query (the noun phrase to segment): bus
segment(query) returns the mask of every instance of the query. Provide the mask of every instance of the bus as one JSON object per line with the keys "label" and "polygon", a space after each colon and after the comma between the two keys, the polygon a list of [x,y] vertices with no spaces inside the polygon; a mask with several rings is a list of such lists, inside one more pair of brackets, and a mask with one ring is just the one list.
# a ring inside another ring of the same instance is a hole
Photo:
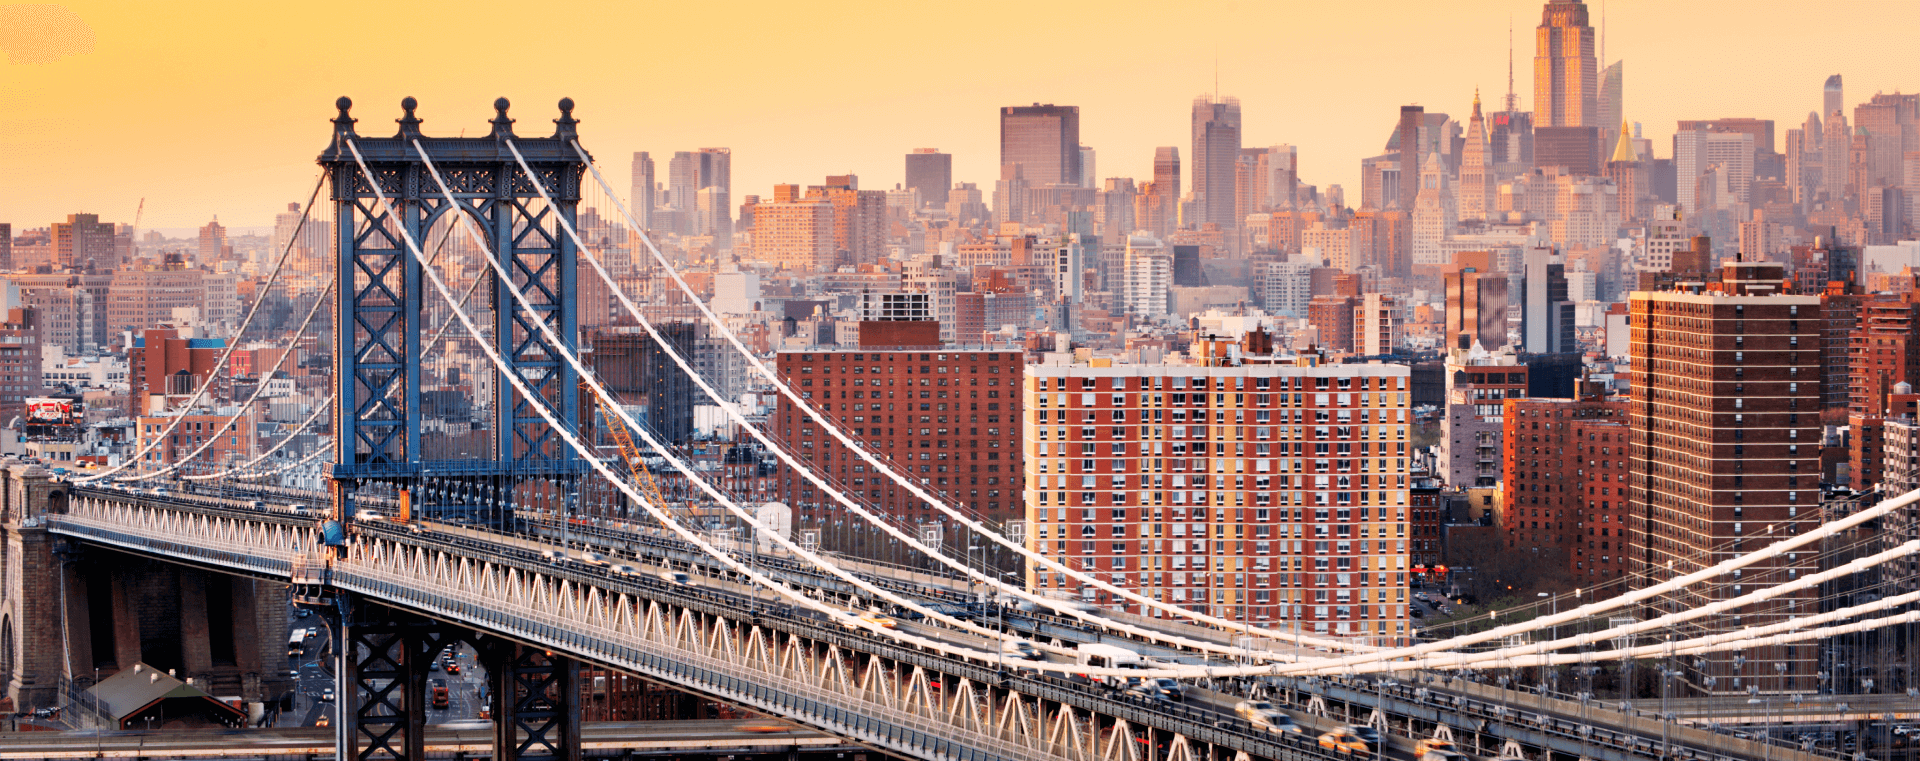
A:
{"label": "bus", "polygon": [[[1137,652],[1121,647],[1097,643],[1083,643],[1078,646],[1076,652],[1076,664],[1097,668],[1115,668],[1144,669],[1148,667],[1147,660]],[[1092,676],[1083,674],[1091,682],[1114,688],[1125,687],[1130,680],[1125,676],[1111,675]]]}

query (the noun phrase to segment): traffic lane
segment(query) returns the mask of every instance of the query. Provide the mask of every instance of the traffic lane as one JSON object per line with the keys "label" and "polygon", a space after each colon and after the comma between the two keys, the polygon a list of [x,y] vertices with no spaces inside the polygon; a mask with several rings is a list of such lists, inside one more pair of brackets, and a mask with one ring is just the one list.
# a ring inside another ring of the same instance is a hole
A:
{"label": "traffic lane", "polygon": [[[104,732],[32,732],[0,733],[0,759],[95,758],[103,756],[173,758],[257,757],[263,754],[320,754],[332,751],[332,733],[326,729],[311,729],[110,731]],[[582,726],[582,747],[590,749],[705,747],[714,748],[793,747],[831,747],[845,744],[845,740],[789,724],[765,719],[654,722],[591,722]],[[426,741],[429,752],[470,752],[488,749],[493,740],[491,727],[465,728],[427,727]]]}
{"label": "traffic lane", "polygon": [[[1235,710],[1236,705],[1247,698],[1194,686],[1190,684],[1186,686],[1186,700],[1191,706],[1209,709],[1229,720],[1242,721]],[[1316,743],[1319,736],[1335,729],[1350,724],[1331,717],[1320,717],[1286,707],[1276,703],[1276,707],[1291,718],[1304,730],[1303,734],[1308,741]],[[1384,747],[1378,757],[1400,761],[1415,761],[1414,748],[1417,741],[1388,732],[1381,732]]]}

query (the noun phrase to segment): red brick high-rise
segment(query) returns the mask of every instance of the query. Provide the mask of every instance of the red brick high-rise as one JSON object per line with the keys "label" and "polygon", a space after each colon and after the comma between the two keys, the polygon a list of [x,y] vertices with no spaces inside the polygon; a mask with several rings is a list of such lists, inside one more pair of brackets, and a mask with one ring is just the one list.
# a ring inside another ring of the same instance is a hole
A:
{"label": "red brick high-rise", "polygon": [[[1638,291],[1631,296],[1632,362],[1628,491],[1630,571],[1637,589],[1657,584],[1766,547],[1811,524],[1820,513],[1820,457],[1821,297],[1784,292],[1783,266],[1770,263],[1726,264],[1719,283],[1682,283],[1669,291]],[[1743,656],[1753,663],[1787,663],[1786,674],[1737,674],[1731,655],[1707,656],[1706,673],[1688,675],[1698,685],[1706,675],[1717,678],[1711,691],[1744,693],[1750,684],[1771,692],[1812,688],[1818,660],[1814,644],[1794,644],[1750,649]],[[1734,584],[1696,586],[1654,602],[1652,614],[1683,610],[1736,596],[1742,585],[1766,585],[1818,569],[1814,553],[1796,553],[1748,567]],[[1754,627],[1813,611],[1815,600],[1808,594],[1791,594],[1738,611],[1739,626]]]}
{"label": "red brick high-rise", "polygon": [[[1020,432],[1021,382],[1024,359],[1020,350],[990,351],[885,350],[870,347],[780,352],[775,359],[778,372],[804,398],[814,401],[840,429],[928,489],[997,524],[1024,517]],[[801,459],[882,514],[910,525],[942,524],[946,538],[958,535],[950,520],[864,463],[789,401],[782,401],[772,421],[778,437]],[[795,531],[819,530],[822,544],[831,549],[862,552],[873,533],[863,521],[783,465],[776,491],[793,509]]]}
{"label": "red brick high-rise", "polygon": [[1606,489],[1609,504],[1619,499],[1612,494],[1625,486],[1620,480],[1624,464],[1624,436],[1617,442],[1609,440],[1609,455],[1617,454],[1620,467],[1601,467],[1598,457],[1588,458],[1585,440],[1589,423],[1614,422],[1624,432],[1625,404],[1597,399],[1531,398],[1505,400],[1503,418],[1503,503],[1498,525],[1511,551],[1532,553],[1542,567],[1561,569],[1575,577],[1585,578],[1586,525],[1583,516],[1590,497],[1599,502],[1601,489]]}

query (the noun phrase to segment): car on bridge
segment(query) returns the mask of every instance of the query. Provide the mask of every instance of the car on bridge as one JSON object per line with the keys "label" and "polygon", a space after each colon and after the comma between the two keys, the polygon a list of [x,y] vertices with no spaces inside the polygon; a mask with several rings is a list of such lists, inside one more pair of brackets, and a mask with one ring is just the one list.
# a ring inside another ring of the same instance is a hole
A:
{"label": "car on bridge", "polygon": [[1369,727],[1351,726],[1344,726],[1321,735],[1317,740],[1320,747],[1334,750],[1343,754],[1359,753],[1364,754],[1372,753],[1374,748],[1379,746],[1380,738],[1378,732]]}
{"label": "car on bridge", "polygon": [[1414,755],[1416,759],[1423,759],[1428,752],[1435,751],[1456,751],[1456,745],[1450,740],[1439,738],[1426,738],[1418,741],[1415,746]]}
{"label": "car on bridge", "polygon": [[1254,727],[1274,732],[1289,732],[1298,733],[1303,732],[1302,728],[1294,722],[1291,716],[1279,710],[1269,701],[1260,700],[1256,701],[1241,701],[1235,705],[1235,713]]}

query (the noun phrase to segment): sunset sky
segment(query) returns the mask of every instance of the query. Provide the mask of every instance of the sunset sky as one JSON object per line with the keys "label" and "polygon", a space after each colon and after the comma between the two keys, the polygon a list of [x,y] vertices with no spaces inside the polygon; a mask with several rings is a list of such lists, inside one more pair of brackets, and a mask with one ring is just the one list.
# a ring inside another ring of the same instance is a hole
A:
{"label": "sunset sky", "polygon": [[[997,107],[1043,102],[1081,106],[1082,141],[1097,150],[1099,176],[1149,177],[1154,146],[1173,145],[1190,154],[1189,102],[1218,86],[1243,102],[1245,145],[1296,144],[1305,181],[1343,185],[1357,203],[1358,159],[1379,153],[1403,103],[1465,117],[1477,85],[1491,111],[1507,89],[1507,21],[1515,25],[1515,86],[1530,109],[1532,42],[1541,2],[1409,2],[845,2],[501,3],[81,2],[66,5],[80,22],[33,32],[19,7],[0,6],[0,78],[0,218],[21,231],[82,211],[125,223],[145,196],[147,228],[199,226],[217,214],[228,226],[259,226],[310,190],[336,96],[352,96],[362,134],[390,134],[402,96],[417,96],[430,135],[481,131],[495,96],[511,98],[522,135],[548,135],[560,96],[575,98],[584,142],[624,193],[631,151],[654,151],[663,181],[670,152],[717,145],[733,149],[733,202],[782,182],[812,183],[831,173],[857,173],[864,188],[889,188],[902,180],[902,153],[937,146],[955,155],[955,179],[992,187],[997,159]],[[1920,58],[1910,52],[1920,2],[1606,2],[1606,56],[1626,60],[1625,110],[1666,156],[1677,119],[1745,116],[1774,119],[1779,140],[1817,107],[1826,75],[1845,75],[1848,108],[1875,92],[1920,89]]]}

